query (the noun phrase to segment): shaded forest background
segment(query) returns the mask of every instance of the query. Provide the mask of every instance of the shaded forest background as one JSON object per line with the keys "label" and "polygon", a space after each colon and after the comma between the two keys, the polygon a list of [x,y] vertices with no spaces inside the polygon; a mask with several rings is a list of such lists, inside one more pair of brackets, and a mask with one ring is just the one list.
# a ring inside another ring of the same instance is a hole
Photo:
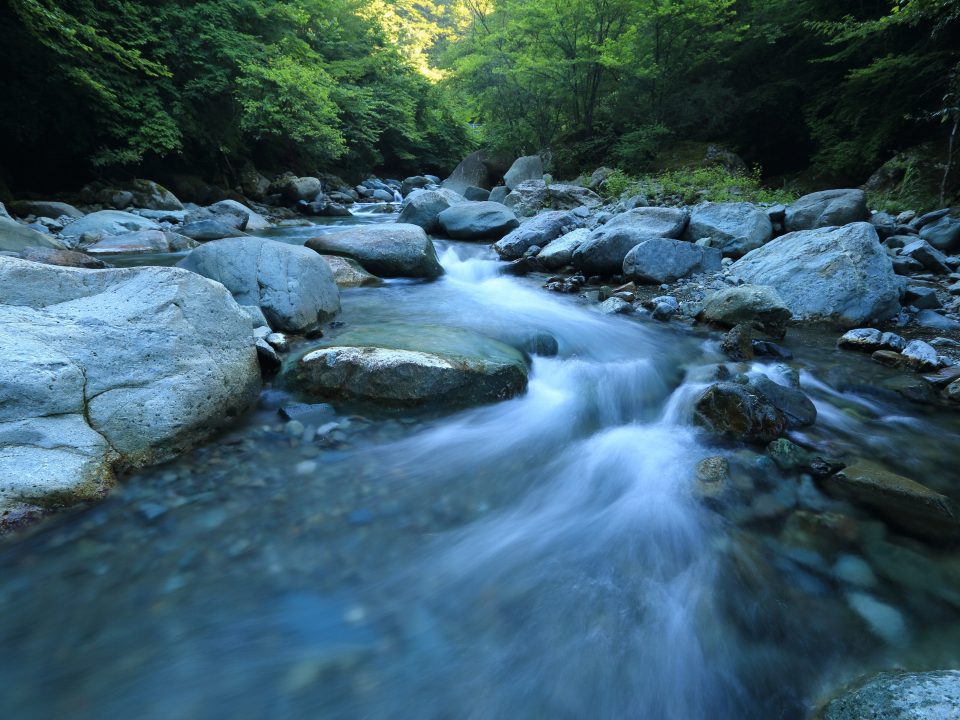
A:
{"label": "shaded forest background", "polygon": [[1,184],[17,190],[63,190],[97,177],[157,176],[184,171],[229,185],[251,163],[263,172],[335,173],[354,179],[371,172],[401,176],[422,172],[447,173],[465,153],[482,146],[516,155],[550,150],[555,174],[570,176],[603,164],[638,173],[664,166],[690,141],[720,143],[774,179],[789,175],[857,185],[894,155],[946,169],[960,109],[960,0],[301,0],[111,0],[6,0],[0,6]]}

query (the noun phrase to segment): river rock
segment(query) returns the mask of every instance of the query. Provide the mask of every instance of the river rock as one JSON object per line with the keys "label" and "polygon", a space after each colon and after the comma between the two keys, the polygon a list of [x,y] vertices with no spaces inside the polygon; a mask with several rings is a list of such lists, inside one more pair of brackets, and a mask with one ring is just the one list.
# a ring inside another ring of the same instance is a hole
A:
{"label": "river rock", "polygon": [[240,236],[245,234],[230,223],[225,222],[221,219],[204,219],[186,223],[180,229],[180,233],[197,241],[201,242],[205,242]]}
{"label": "river rock", "polygon": [[503,203],[510,192],[509,188],[501,185],[493,188],[490,192],[489,201]]}
{"label": "river rock", "polygon": [[178,211],[184,209],[182,203],[171,191],[154,181],[143,179],[135,179],[125,184],[122,189],[131,194],[130,206],[152,210],[167,210]]}
{"label": "river rock", "polygon": [[601,226],[592,231],[584,242],[572,254],[573,265],[587,276],[593,275],[608,276],[618,275],[623,272],[625,259],[630,251],[642,242],[659,238],[641,233],[631,227],[613,227]]}
{"label": "river rock", "polygon": [[684,208],[656,207],[639,207],[617,214],[603,226],[608,229],[619,228],[628,228],[645,235],[675,239],[679,239],[683,234],[689,221],[689,212]]}
{"label": "river rock", "polygon": [[546,270],[557,270],[571,263],[573,254],[580,245],[586,240],[591,232],[585,228],[578,228],[552,241],[536,256],[539,264]]}
{"label": "river rock", "polygon": [[704,303],[701,320],[725,327],[732,327],[742,323],[749,323],[757,326],[771,336],[781,338],[785,336],[787,323],[791,320],[792,313],[775,289],[769,286],[744,285],[721,290],[708,297]]}
{"label": "river rock", "polygon": [[177,233],[154,230],[146,230],[106,236],[86,248],[87,252],[95,254],[149,253],[164,253],[194,249],[198,244],[195,240]]}
{"label": "river rock", "polygon": [[933,222],[926,224],[920,229],[920,237],[938,250],[948,253],[953,253],[960,250],[960,218],[945,216]]}
{"label": "river rock", "polygon": [[416,190],[425,188],[433,183],[430,179],[424,176],[414,176],[406,178],[402,181],[400,189],[401,195],[405,198]]}
{"label": "river rock", "polygon": [[462,406],[507,399],[523,392],[526,387],[529,364],[523,353],[505,344],[468,330],[436,326],[403,326],[395,324],[388,328],[360,328],[343,333],[293,360],[284,374],[286,383],[304,393],[327,398],[371,401],[392,406]]}
{"label": "river rock", "polygon": [[721,270],[721,254],[718,249],[666,238],[654,237],[642,241],[631,249],[625,256],[621,267],[624,275],[641,282],[659,284],[672,282],[695,273],[712,272]]}
{"label": "river rock", "polygon": [[571,212],[565,211],[548,211],[538,215],[524,223],[499,240],[493,247],[502,260],[512,260],[522,257],[527,250],[534,246],[543,247],[558,238],[574,230],[582,227],[583,221]]}
{"label": "river rock", "polygon": [[904,245],[900,252],[900,257],[909,257],[919,262],[925,269],[938,274],[949,274],[950,270],[944,254],[929,244],[926,240],[921,239],[917,239]]}
{"label": "river rock", "polygon": [[273,329],[294,332],[309,330],[338,312],[340,307],[339,292],[329,265],[313,251],[307,248],[266,239],[250,237],[213,241],[194,250],[177,265],[222,283],[241,305],[259,305]]}
{"label": "river rock", "polygon": [[74,219],[83,218],[83,213],[72,205],[62,202],[22,200],[9,202],[9,210],[19,217],[26,217],[30,215],[38,217],[47,217],[56,219],[65,216]]}
{"label": "river rock", "polygon": [[488,202],[463,202],[450,207],[440,213],[437,218],[440,230],[450,238],[466,240],[497,240],[520,225],[516,215],[501,203]]}
{"label": "river rock", "polygon": [[916,369],[924,371],[930,370],[934,370],[940,367],[940,361],[936,350],[929,344],[921,340],[913,340],[907,344],[905,348],[901,351],[901,355],[906,359],[907,363]]}
{"label": "river rock", "polygon": [[796,388],[777,383],[765,376],[762,375],[751,380],[750,384],[756,391],[760,393],[776,408],[781,412],[786,419],[787,427],[793,429],[808,427],[815,423],[817,416],[816,407],[806,394]]}
{"label": "river rock", "polygon": [[63,267],[68,267],[92,269],[105,269],[109,266],[99,259],[91,257],[83,253],[59,249],[40,247],[29,247],[20,252],[19,257],[25,260]]}
{"label": "river rock", "polygon": [[928,540],[949,542],[960,538],[960,507],[951,499],[917,482],[889,471],[871,462],[860,461],[820,481],[825,489],[832,495],[845,498],[874,510],[892,524]]}
{"label": "river rock", "polygon": [[874,676],[855,689],[846,691],[828,703],[822,714],[823,720],[953,720],[960,717],[960,671],[949,670],[914,673],[882,673]]}
{"label": "river rock", "polygon": [[842,348],[872,352],[876,350],[883,349],[883,333],[877,329],[869,328],[857,328],[846,332],[838,341],[838,346]]}
{"label": "river rock", "polygon": [[302,177],[286,176],[271,183],[270,192],[280,194],[285,201],[292,205],[301,201],[312,202],[322,191],[322,185],[319,179],[312,177]]}
{"label": "river rock", "polygon": [[149,230],[161,230],[160,224],[152,220],[132,213],[115,210],[104,210],[90,214],[67,225],[61,233],[64,237],[78,239],[85,235],[92,236],[118,235],[134,231]]}
{"label": "river rock", "polygon": [[712,433],[736,440],[767,443],[781,436],[787,428],[787,421],[782,412],[772,405],[766,397],[750,385],[724,382],[712,385],[697,399],[694,412],[694,422]]}
{"label": "river rock", "polygon": [[844,225],[868,220],[871,215],[867,207],[865,193],[858,189],[838,189],[813,193],[802,197],[787,207],[785,215],[785,228],[789,232]]}
{"label": "river rock", "polygon": [[545,209],[556,210],[569,210],[584,206],[592,208],[602,205],[602,200],[597,194],[586,188],[575,185],[551,183],[547,185],[543,180],[529,180],[519,184],[504,198],[503,203],[521,217],[532,216]]}
{"label": "river rock", "polygon": [[248,319],[222,285],[181,269],[156,267],[102,270],[72,269],[0,257],[0,344],[18,351],[6,354],[0,369],[0,508],[27,506],[53,507],[100,497],[114,481],[114,470],[163,461],[200,442],[253,406],[260,391],[260,375]]}
{"label": "river rock", "polygon": [[490,195],[490,191],[482,188],[470,186],[466,188],[463,193],[464,200],[470,201],[481,202],[489,200]]}
{"label": "river rock", "polygon": [[443,274],[443,269],[438,260],[433,243],[421,227],[409,224],[386,224],[357,225],[331,233],[326,233],[307,241],[306,247],[323,255],[333,255],[352,258],[361,264],[365,270],[380,277],[438,278]]}
{"label": "river rock", "polygon": [[518,157],[513,163],[508,171],[504,174],[504,183],[509,190],[512,190],[523,182],[531,180],[540,180],[543,178],[544,170],[541,158],[537,155]]}
{"label": "river rock", "polygon": [[19,253],[30,247],[41,247],[55,249],[66,249],[65,244],[48,234],[39,232],[11,219],[0,217],[0,251]]}
{"label": "river rock", "polygon": [[881,245],[874,229],[869,223],[859,222],[842,227],[795,232],[780,237],[749,253],[731,266],[731,273],[748,283],[773,286],[795,317],[802,320],[829,320],[848,327],[891,318],[899,312],[899,285],[889,257]]}
{"label": "river rock", "polygon": [[738,258],[750,251],[761,247],[771,239],[773,231],[772,224],[766,212],[749,203],[720,203],[706,202],[694,207],[684,234],[684,238],[693,242],[709,237],[711,247],[719,248],[723,255]]}
{"label": "river rock", "polygon": [[438,218],[440,213],[452,206],[464,202],[464,198],[452,190],[444,189],[434,190],[416,190],[411,192],[405,200],[397,222],[421,226],[427,233],[433,233],[439,230]]}
{"label": "river rock", "polygon": [[382,279],[367,272],[357,261],[350,258],[328,255],[320,255],[330,267],[335,281],[339,288],[367,287],[383,285]]}
{"label": "river rock", "polygon": [[443,181],[442,187],[449,189],[461,194],[470,186],[485,188],[491,187],[490,172],[486,163],[486,152],[481,150],[475,152],[463,159],[447,179]]}
{"label": "river rock", "polygon": [[246,223],[239,229],[250,231],[264,230],[271,227],[269,221],[261,215],[238,201],[230,199],[226,199],[213,204],[207,207],[206,210],[216,216],[238,216],[246,219]]}

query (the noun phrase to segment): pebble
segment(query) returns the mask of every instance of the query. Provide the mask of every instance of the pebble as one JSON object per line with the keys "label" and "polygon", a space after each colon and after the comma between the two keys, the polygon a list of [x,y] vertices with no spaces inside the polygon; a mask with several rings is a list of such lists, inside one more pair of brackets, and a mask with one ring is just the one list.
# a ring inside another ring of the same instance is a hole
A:
{"label": "pebble", "polygon": [[870,565],[860,557],[856,555],[846,554],[837,558],[833,568],[834,574],[841,582],[861,588],[873,588],[877,583],[877,579]]}
{"label": "pebble", "polygon": [[299,420],[290,420],[284,427],[284,432],[289,436],[293,438],[301,438],[304,432],[305,426]]}
{"label": "pebble", "polygon": [[852,592],[847,595],[847,602],[851,609],[862,618],[872,632],[890,645],[900,647],[905,645],[909,640],[909,632],[905,621],[900,611],[888,604],[881,602],[871,595],[859,592]]}
{"label": "pebble", "polygon": [[307,460],[299,463],[295,466],[295,473],[299,475],[307,475],[312,474],[316,471],[318,466],[317,463],[311,460]]}

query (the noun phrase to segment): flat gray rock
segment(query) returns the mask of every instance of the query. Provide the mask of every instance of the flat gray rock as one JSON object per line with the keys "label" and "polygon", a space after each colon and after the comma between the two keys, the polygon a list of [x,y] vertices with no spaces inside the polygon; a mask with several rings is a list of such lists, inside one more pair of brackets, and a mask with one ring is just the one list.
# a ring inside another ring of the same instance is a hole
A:
{"label": "flat gray rock", "polygon": [[837,189],[813,193],[802,197],[786,208],[785,217],[785,229],[790,232],[845,225],[851,223],[869,220],[870,214],[866,202],[866,194],[860,189]]}
{"label": "flat gray rock", "polygon": [[41,247],[57,249],[66,249],[66,245],[49,234],[39,232],[16,221],[5,217],[0,217],[0,251],[19,253],[29,247]]}
{"label": "flat gray rock", "polygon": [[707,202],[696,206],[691,213],[690,219],[684,234],[684,238],[694,242],[707,237],[712,247],[718,248],[726,256],[738,258],[749,252],[762,246],[772,238],[773,226],[766,212],[749,203],[717,203]]}
{"label": "flat gray rock", "polygon": [[65,237],[72,238],[79,238],[85,234],[96,235],[117,235],[139,230],[161,230],[160,224],[152,220],[132,213],[115,210],[103,210],[85,216],[67,225],[61,234]]}
{"label": "flat gray rock", "polygon": [[570,232],[583,226],[583,220],[569,211],[546,211],[528,220],[495,243],[493,247],[502,260],[512,260],[520,258],[530,248],[534,246],[544,247],[556,239]]}
{"label": "flat gray rock", "polygon": [[395,224],[377,224],[352,226],[346,229],[320,235],[307,241],[306,247],[323,255],[334,255],[351,258],[359,262],[365,270],[380,277],[438,278],[443,274],[443,269],[438,260],[434,245],[422,228],[416,225],[399,223]]}
{"label": "flat gray rock", "polygon": [[481,202],[466,202],[454,205],[441,212],[438,216],[439,229],[450,238],[466,240],[497,240],[519,226],[519,222],[515,214],[503,204],[487,201]]}
{"label": "flat gray rock", "polygon": [[828,703],[822,715],[823,720],[955,720],[960,716],[960,671],[948,670],[916,673],[883,673],[876,675],[855,689],[846,692]]}
{"label": "flat gray rock", "polygon": [[715,272],[721,270],[721,253],[717,248],[706,247],[683,241],[664,238],[651,238],[640,243],[632,248],[625,257],[622,264],[623,275],[642,282],[659,284],[672,282],[695,273],[706,272]]}

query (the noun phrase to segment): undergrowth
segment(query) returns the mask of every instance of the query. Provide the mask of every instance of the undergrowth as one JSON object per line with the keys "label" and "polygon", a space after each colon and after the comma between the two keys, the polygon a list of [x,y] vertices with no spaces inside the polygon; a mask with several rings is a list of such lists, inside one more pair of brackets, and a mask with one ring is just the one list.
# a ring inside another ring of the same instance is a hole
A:
{"label": "undergrowth", "polygon": [[764,186],[761,180],[759,168],[749,175],[732,174],[721,166],[674,170],[658,174],[633,177],[617,169],[605,180],[600,189],[601,194],[610,199],[643,195],[648,202],[659,204],[692,204],[703,201],[720,202],[748,202],[766,204],[790,203],[796,199],[796,194],[786,189],[773,189]]}

